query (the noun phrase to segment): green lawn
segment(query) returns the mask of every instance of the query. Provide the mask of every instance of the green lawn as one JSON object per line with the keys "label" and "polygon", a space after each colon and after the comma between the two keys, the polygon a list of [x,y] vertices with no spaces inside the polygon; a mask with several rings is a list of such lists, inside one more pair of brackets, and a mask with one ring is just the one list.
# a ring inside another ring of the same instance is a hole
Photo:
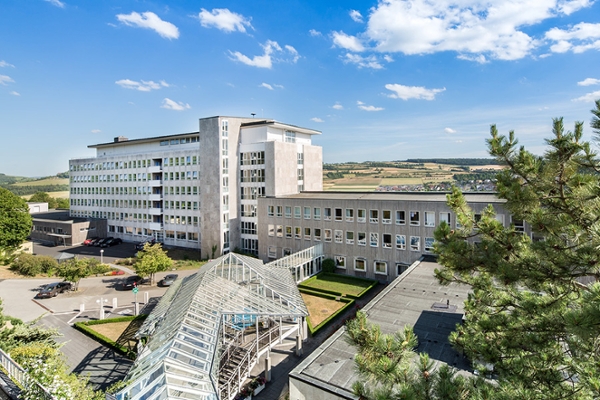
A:
{"label": "green lawn", "polygon": [[372,281],[353,278],[353,277],[336,274],[325,274],[321,273],[311,278],[306,281],[302,282],[302,286],[310,287],[320,289],[330,290],[341,293],[344,295],[352,295],[356,296],[368,287],[374,283]]}

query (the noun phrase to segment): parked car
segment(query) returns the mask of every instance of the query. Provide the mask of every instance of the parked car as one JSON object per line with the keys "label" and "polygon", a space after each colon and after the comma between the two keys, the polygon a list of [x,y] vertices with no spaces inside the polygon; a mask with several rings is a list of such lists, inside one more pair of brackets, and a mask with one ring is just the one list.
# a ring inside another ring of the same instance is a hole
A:
{"label": "parked car", "polygon": [[135,287],[139,286],[140,285],[146,281],[145,279],[137,275],[127,277],[124,281],[123,280],[121,286],[122,290],[131,290]]}
{"label": "parked car", "polygon": [[36,294],[35,298],[39,299],[44,298],[56,297],[60,293],[71,290],[72,286],[70,282],[57,282],[46,285]]}
{"label": "parked car", "polygon": [[104,239],[102,238],[95,238],[87,245],[90,246],[96,246],[98,242],[99,242]]}
{"label": "parked car", "polygon": [[176,274],[168,274],[160,281],[159,282],[159,286],[171,286],[178,277],[178,275]]}
{"label": "parked car", "polygon": [[94,238],[89,238],[85,240],[84,239],[83,245],[90,246],[92,245],[94,241],[98,239],[97,237],[92,237]]}
{"label": "parked car", "polygon": [[151,240],[137,243],[135,247],[138,251],[144,250],[144,248],[147,242],[150,245],[152,245],[156,243],[157,242],[153,239]]}
{"label": "parked car", "polygon": [[100,247],[108,247],[122,243],[122,239],[118,238],[110,238],[110,239],[100,244]]}
{"label": "parked car", "polygon": [[109,237],[101,239],[93,244],[95,245],[93,246],[102,247],[102,244],[106,243],[108,241],[113,239],[113,237]]}

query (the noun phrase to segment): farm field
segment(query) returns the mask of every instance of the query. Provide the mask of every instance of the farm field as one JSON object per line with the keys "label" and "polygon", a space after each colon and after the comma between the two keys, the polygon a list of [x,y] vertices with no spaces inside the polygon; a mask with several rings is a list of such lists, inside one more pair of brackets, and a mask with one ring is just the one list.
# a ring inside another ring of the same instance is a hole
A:
{"label": "farm field", "polygon": [[12,185],[17,186],[34,186],[57,185],[68,185],[69,183],[69,179],[67,178],[62,178],[52,177],[54,178],[50,178],[32,181],[27,181],[15,183]]}

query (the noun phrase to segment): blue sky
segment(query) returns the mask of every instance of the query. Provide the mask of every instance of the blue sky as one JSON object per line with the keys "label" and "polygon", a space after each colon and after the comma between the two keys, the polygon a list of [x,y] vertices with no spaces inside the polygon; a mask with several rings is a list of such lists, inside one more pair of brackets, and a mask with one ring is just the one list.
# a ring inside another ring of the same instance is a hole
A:
{"label": "blue sky", "polygon": [[314,143],[323,147],[324,162],[331,162],[444,157],[487,157],[485,142],[492,123],[503,133],[514,129],[521,143],[534,152],[543,153],[545,139],[551,134],[552,117],[564,116],[566,126],[572,130],[574,121],[586,121],[585,138],[591,139],[589,123],[594,99],[600,98],[600,3],[586,0],[534,1],[417,0],[409,1],[137,1],[3,0],[0,9],[0,173],[38,177],[68,170],[68,159],[94,155],[87,145],[110,141],[117,135],[136,138],[197,131],[199,118],[218,115],[266,117],[324,132]]}

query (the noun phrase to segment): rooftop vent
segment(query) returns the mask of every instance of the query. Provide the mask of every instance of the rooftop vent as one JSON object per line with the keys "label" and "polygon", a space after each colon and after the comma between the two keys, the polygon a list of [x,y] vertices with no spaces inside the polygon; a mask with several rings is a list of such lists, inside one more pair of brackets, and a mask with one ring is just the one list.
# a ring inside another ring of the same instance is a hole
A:
{"label": "rooftop vent", "polygon": [[123,136],[117,136],[119,137],[115,137],[114,140],[115,143],[120,142],[128,141],[128,138]]}

